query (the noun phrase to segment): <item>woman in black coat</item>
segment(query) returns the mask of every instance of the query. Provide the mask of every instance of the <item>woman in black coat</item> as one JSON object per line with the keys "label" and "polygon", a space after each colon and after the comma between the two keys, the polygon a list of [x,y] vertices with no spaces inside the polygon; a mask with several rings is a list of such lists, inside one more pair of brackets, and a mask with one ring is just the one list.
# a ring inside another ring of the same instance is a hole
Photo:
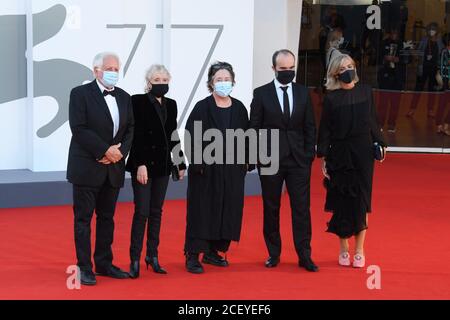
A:
{"label": "woman in black coat", "polygon": [[186,166],[182,161],[176,167],[172,160],[172,150],[179,142],[171,140],[172,133],[177,130],[177,106],[176,101],[166,97],[170,75],[166,68],[162,65],[152,65],[146,74],[147,88],[147,93],[132,96],[132,101],[135,119],[134,138],[126,167],[127,171],[131,172],[135,206],[131,234],[130,256],[131,260],[130,275],[133,279],[139,277],[139,264],[147,220],[147,251],[145,259],[147,267],[151,266],[154,272],[163,274],[167,273],[160,265],[158,259],[158,250],[162,211],[170,174],[175,172],[182,180]]}
{"label": "woman in black coat", "polygon": [[386,147],[377,119],[375,106],[373,102],[372,91],[369,86],[359,85],[356,73],[355,63],[349,55],[340,55],[333,59],[328,69],[327,82],[326,86],[329,91],[324,100],[324,106],[320,125],[317,152],[318,157],[324,157],[323,168],[327,190],[325,209],[333,214],[328,226],[328,232],[335,233],[340,239],[340,246],[339,265],[350,266],[349,248],[348,239],[355,235],[355,252],[353,266],[359,268],[364,267],[365,259],[363,247],[367,226],[367,213],[371,212],[371,201],[374,164],[374,143]]}
{"label": "woman in black coat", "polygon": [[[231,65],[224,62],[218,62],[211,65],[208,74],[208,89],[212,94],[195,105],[186,123],[186,134],[190,135],[191,139],[185,139],[185,149],[190,148],[189,159],[187,200],[187,223],[185,243],[186,267],[189,272],[200,273],[204,271],[199,259],[199,254],[203,253],[202,262],[223,267],[228,266],[228,261],[221,256],[218,252],[227,252],[231,241],[239,241],[242,221],[244,198],[244,185],[245,177],[248,167],[246,154],[248,145],[244,146],[245,150],[235,150],[233,164],[225,163],[226,153],[224,149],[222,162],[218,161],[211,164],[203,158],[202,161],[193,161],[199,154],[194,155],[195,149],[200,150],[203,157],[207,153],[205,149],[211,142],[203,142],[202,136],[209,129],[218,129],[222,133],[225,149],[225,129],[248,129],[248,113],[242,102],[229,96],[235,81],[235,76]],[[239,163],[236,159],[239,152],[244,152],[245,159]],[[193,127],[201,125],[201,130],[197,131]]]}

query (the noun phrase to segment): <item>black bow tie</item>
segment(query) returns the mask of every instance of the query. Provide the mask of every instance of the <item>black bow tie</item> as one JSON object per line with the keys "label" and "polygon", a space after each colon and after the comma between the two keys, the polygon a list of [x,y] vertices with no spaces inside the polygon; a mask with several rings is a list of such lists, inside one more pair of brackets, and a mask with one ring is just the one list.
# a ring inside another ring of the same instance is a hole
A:
{"label": "black bow tie", "polygon": [[106,90],[103,91],[103,96],[107,97],[105,96],[110,95],[114,97],[116,96],[116,94],[115,90],[110,91]]}

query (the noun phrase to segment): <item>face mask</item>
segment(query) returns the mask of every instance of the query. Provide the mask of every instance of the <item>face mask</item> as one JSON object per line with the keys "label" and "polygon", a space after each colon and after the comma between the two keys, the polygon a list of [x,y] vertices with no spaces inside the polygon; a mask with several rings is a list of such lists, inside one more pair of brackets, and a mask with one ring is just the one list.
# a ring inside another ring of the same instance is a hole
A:
{"label": "face mask", "polygon": [[284,70],[282,71],[276,71],[276,77],[279,82],[284,85],[286,85],[290,83],[294,80],[295,76],[295,71],[293,70]]}
{"label": "face mask", "polygon": [[159,98],[163,96],[167,93],[169,89],[169,85],[167,84],[151,84],[151,89],[149,92],[156,97]]}
{"label": "face mask", "polygon": [[103,79],[103,84],[108,87],[113,87],[117,84],[118,80],[119,77],[118,72],[110,71],[103,71],[103,76],[102,81]]}
{"label": "face mask", "polygon": [[434,30],[430,30],[429,33],[430,36],[432,37],[436,35],[436,31]]}
{"label": "face mask", "polygon": [[356,73],[354,69],[347,69],[347,70],[340,74],[339,73],[338,79],[342,82],[347,84],[351,83],[354,79],[356,75]]}
{"label": "face mask", "polygon": [[225,97],[229,96],[232,91],[233,87],[233,85],[231,81],[222,81],[214,84],[214,91],[217,95],[221,97]]}

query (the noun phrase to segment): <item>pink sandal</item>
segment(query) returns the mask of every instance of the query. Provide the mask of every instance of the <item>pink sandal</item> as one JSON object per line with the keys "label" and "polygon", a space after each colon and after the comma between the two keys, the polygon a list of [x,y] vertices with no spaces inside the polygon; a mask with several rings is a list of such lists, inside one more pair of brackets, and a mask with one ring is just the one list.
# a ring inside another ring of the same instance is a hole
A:
{"label": "pink sandal", "polygon": [[365,265],[365,256],[364,256],[360,254],[355,254],[354,256],[353,267],[356,268],[363,268]]}
{"label": "pink sandal", "polygon": [[339,265],[344,266],[350,266],[350,257],[348,252],[344,252],[339,255]]}

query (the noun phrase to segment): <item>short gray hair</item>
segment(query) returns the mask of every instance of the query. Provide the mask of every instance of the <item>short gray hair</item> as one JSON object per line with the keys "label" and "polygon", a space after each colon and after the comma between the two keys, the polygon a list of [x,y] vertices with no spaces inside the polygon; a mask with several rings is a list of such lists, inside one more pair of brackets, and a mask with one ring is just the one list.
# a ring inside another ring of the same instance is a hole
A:
{"label": "short gray hair", "polygon": [[146,80],[145,88],[145,92],[149,92],[150,90],[148,83],[149,83],[151,78],[157,73],[162,73],[166,74],[169,78],[169,80],[171,79],[171,75],[167,68],[164,65],[160,64],[152,64],[147,70],[145,76],[145,82]]}
{"label": "short gray hair", "polygon": [[[338,77],[341,65],[342,65],[342,61],[346,59],[350,60],[354,66],[355,70],[355,74],[356,72],[356,64],[352,57],[346,54],[339,54],[330,61],[329,64],[327,72],[326,89],[331,91],[336,90],[341,88],[341,86],[340,82],[337,77]],[[355,76],[354,82],[356,83],[359,81],[359,77],[356,73]]]}
{"label": "short gray hair", "polygon": [[118,62],[120,67],[121,63],[119,56],[115,53],[111,52],[101,52],[96,55],[93,60],[93,69],[102,67],[104,63],[104,60],[110,57],[112,57],[116,59]]}

